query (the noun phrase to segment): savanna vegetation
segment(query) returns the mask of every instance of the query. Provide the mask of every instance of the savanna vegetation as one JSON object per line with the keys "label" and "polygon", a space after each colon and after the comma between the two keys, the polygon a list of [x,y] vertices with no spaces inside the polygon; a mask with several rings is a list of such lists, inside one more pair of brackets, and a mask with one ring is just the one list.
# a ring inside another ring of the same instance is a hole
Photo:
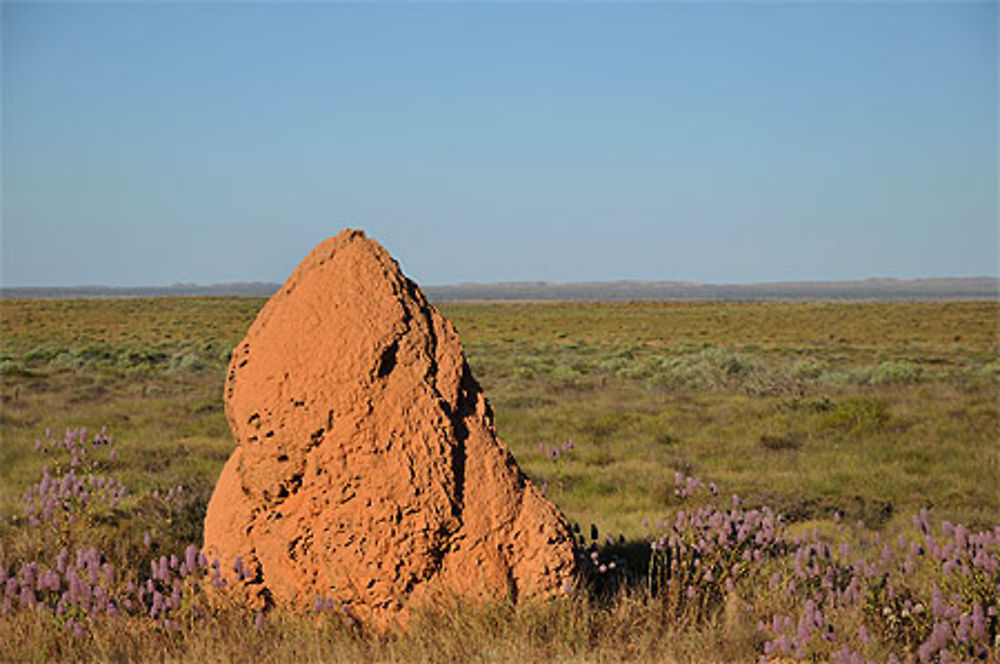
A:
{"label": "savanna vegetation", "polygon": [[442,304],[462,335],[470,365],[495,406],[498,430],[528,474],[580,529],[582,574],[576,588],[561,600],[535,606],[445,607],[421,616],[405,634],[372,634],[325,599],[305,615],[248,611],[202,591],[214,572],[197,551],[205,505],[232,444],[221,405],[225,363],[263,302],[247,297],[101,300],[2,300],[0,310],[0,659],[260,659],[422,660],[753,661],[763,657],[826,661],[996,661],[1000,656],[1000,417],[1000,305],[994,302],[905,303]]}

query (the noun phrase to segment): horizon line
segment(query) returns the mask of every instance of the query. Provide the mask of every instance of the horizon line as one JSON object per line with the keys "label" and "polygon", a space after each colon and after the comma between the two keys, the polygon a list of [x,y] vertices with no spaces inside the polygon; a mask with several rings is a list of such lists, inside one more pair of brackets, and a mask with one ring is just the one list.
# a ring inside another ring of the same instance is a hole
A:
{"label": "horizon line", "polygon": [[[472,280],[447,283],[424,283],[420,288],[448,288],[496,286],[536,286],[557,287],[561,286],[630,284],[635,285],[662,285],[694,287],[734,287],[800,285],[895,283],[940,281],[975,281],[992,280],[1000,284],[1000,275],[981,274],[965,276],[893,277],[885,276],[875,276],[852,278],[811,279],[807,278],[752,281],[707,281],[664,279],[623,278],[597,279],[584,279],[561,281],[538,279],[481,281]],[[123,290],[146,289],[156,290],[221,288],[232,287],[280,287],[284,282],[260,280],[207,283],[189,282],[176,282],[166,285],[149,284],[113,285],[99,283],[43,285],[9,285],[0,283],[0,291],[15,290],[83,290],[90,289]]]}

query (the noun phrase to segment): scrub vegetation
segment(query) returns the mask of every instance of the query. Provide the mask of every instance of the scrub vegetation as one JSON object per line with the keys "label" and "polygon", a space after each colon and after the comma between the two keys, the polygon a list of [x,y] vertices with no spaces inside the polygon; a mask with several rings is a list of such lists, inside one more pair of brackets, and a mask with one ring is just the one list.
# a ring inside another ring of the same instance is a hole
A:
{"label": "scrub vegetation", "polygon": [[420,616],[406,634],[371,635],[326,597],[303,614],[243,610],[219,590],[214,567],[198,551],[205,506],[232,443],[221,405],[225,363],[264,300],[247,298],[0,300],[0,659],[290,659],[473,661],[518,660],[753,661],[763,657],[823,661],[996,661],[1000,656],[997,609],[1000,596],[1000,346],[997,302],[841,303],[441,304],[441,311],[457,324],[474,374],[492,399],[499,431],[524,470],[579,528],[582,575],[564,599],[536,606],[444,607]]}

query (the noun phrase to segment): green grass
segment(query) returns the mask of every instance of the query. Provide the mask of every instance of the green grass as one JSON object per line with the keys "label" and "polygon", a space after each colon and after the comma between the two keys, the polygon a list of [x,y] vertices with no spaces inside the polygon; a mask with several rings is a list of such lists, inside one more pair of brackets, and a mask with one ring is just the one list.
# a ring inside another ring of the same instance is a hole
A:
{"label": "green grass", "polygon": [[[939,519],[989,529],[1000,522],[999,305],[991,302],[884,304],[824,303],[443,304],[440,309],[457,324],[473,372],[493,402],[498,430],[525,471],[573,521],[636,540],[647,534],[646,519],[671,518],[681,505],[672,490],[675,470],[717,484],[725,494],[738,493],[751,505],[771,505],[800,528],[831,527],[835,511],[889,538],[910,530],[910,516],[925,506]],[[233,444],[221,405],[227,353],[242,336],[263,300],[232,298],[0,301],[0,559],[10,555],[22,524],[20,497],[42,470],[33,443],[45,427],[108,426],[118,442],[117,477],[136,495],[129,507],[149,517],[138,496],[183,484],[191,498],[162,536],[162,547],[178,549],[200,537],[200,515]],[[587,652],[599,661],[627,651],[637,659],[705,659],[722,647],[750,653],[761,644],[723,618],[693,634],[656,621],[626,601],[599,615],[576,607],[548,607],[552,615],[506,614],[503,607],[468,613],[477,654],[435,641],[434,632],[410,634],[404,640],[325,646],[307,624],[279,621],[264,652],[279,660],[293,641],[309,659],[343,656],[348,659],[384,658],[411,646],[431,660],[481,658],[571,659]],[[151,653],[118,645],[56,654],[61,658],[127,658]],[[166,656],[199,657],[195,641],[177,646],[168,639],[158,646]],[[561,445],[572,438],[575,448],[553,461],[538,448]],[[122,514],[114,524],[128,538],[142,535]],[[41,638],[46,628],[28,621],[20,628]],[[552,636],[551,622],[569,630]],[[511,644],[508,629],[524,637]],[[615,636],[630,624],[638,631]]]}
{"label": "green grass", "polygon": [[[814,502],[808,516],[822,516],[857,501],[892,503],[895,515],[934,505],[946,517],[989,526],[1000,513],[997,404],[997,305],[993,303],[848,304],[445,304],[441,310],[458,325],[472,369],[494,403],[499,432],[528,474],[543,483],[570,518],[636,537],[642,520],[672,507],[665,487],[679,468],[749,497],[778,496],[788,504]],[[220,401],[226,358],[251,321],[262,299],[179,298],[173,299],[3,301],[1,357],[9,368],[2,376],[0,503],[4,524],[17,513],[18,496],[35,469],[27,452],[41,428],[107,424],[121,441],[126,480],[140,488],[173,481],[210,487],[231,445]],[[560,444],[573,437],[577,449],[555,462],[542,458],[538,444]]]}

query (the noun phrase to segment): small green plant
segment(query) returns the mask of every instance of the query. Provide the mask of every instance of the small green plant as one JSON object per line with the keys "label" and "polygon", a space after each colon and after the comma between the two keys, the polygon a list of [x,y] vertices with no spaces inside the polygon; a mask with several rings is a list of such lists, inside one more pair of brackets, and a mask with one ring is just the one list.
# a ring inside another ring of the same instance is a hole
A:
{"label": "small green plant", "polygon": [[901,384],[907,384],[916,382],[921,378],[923,370],[919,365],[907,360],[885,361],[876,367],[870,378],[870,383],[874,385]]}
{"label": "small green plant", "polygon": [[551,376],[554,380],[569,384],[572,384],[578,381],[584,375],[574,367],[563,364],[557,364],[551,372]]}
{"label": "small green plant", "polygon": [[883,430],[890,418],[888,407],[884,401],[867,396],[849,397],[824,416],[824,423],[827,428],[843,435],[854,436],[869,435]]}
{"label": "small green plant", "polygon": [[192,352],[186,352],[172,357],[172,370],[178,372],[186,372],[199,371],[205,367],[205,364],[198,355]]}
{"label": "small green plant", "polygon": [[819,378],[823,373],[825,368],[823,363],[814,359],[804,359],[793,364],[790,370],[791,375],[800,379],[814,380]]}
{"label": "small green plant", "polygon": [[12,359],[0,360],[0,376],[30,376],[30,372],[25,367],[23,363]]}
{"label": "small green plant", "polygon": [[1000,380],[1000,358],[997,358],[983,365],[978,371],[979,375],[995,379],[996,380]]}

